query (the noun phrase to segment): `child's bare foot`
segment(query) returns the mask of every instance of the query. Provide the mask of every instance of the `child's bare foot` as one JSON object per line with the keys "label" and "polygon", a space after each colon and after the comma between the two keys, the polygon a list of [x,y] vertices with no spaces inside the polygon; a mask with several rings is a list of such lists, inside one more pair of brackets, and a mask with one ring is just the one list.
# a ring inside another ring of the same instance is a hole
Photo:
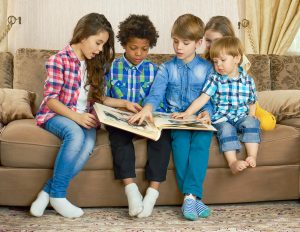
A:
{"label": "child's bare foot", "polygon": [[256,157],[254,156],[248,156],[245,161],[248,163],[250,167],[256,167]]}
{"label": "child's bare foot", "polygon": [[249,163],[245,161],[241,160],[237,160],[233,162],[229,165],[229,166],[233,174],[237,174],[237,173],[242,171],[248,167],[249,165]]}

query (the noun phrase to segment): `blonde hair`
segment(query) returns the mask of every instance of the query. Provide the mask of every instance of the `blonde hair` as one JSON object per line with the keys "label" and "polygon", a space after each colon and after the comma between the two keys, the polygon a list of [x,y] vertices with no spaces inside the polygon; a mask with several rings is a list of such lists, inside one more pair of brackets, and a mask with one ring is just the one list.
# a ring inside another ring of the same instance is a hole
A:
{"label": "blonde hair", "polygon": [[225,54],[233,56],[233,57],[241,55],[241,59],[239,65],[240,63],[241,65],[243,57],[244,49],[242,45],[240,40],[236,37],[229,36],[225,36],[213,42],[210,49],[210,55],[211,59],[216,58],[220,56],[220,54],[225,53]]}
{"label": "blonde hair", "polygon": [[198,41],[203,38],[204,32],[204,24],[202,20],[198,17],[194,15],[190,14],[185,14],[180,16],[179,16],[174,23],[172,29],[171,34],[172,38],[173,36],[177,36],[183,39],[186,39],[194,41]]}

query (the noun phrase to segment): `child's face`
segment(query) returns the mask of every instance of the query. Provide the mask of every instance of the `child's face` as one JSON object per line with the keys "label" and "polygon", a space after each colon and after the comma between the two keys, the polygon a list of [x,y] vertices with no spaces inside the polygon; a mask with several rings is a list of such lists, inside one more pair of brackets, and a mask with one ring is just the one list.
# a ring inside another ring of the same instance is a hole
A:
{"label": "child's face", "polygon": [[84,39],[80,42],[80,53],[79,58],[80,60],[84,60],[84,58],[88,59],[92,59],[93,58],[103,50],[103,48],[104,44],[108,41],[109,35],[109,33],[105,31],[102,31],[95,35],[89,36],[88,38]]}
{"label": "child's face", "polygon": [[230,77],[237,77],[238,75],[238,66],[241,59],[241,56],[239,55],[234,57],[223,52],[219,54],[219,56],[212,59],[213,61],[214,67],[216,71],[217,72],[222,75],[227,75]]}
{"label": "child's face", "polygon": [[183,39],[176,36],[173,36],[173,47],[176,54],[177,58],[182,59],[184,63],[187,63],[191,61],[195,56],[196,49],[201,45],[202,40],[196,41],[191,40],[187,39]]}
{"label": "child's face", "polygon": [[224,36],[220,33],[216,31],[211,30],[207,30],[204,35],[205,39],[206,52],[207,51],[209,51],[211,46],[211,43],[216,40],[223,37]]}
{"label": "child's face", "polygon": [[149,45],[149,40],[147,39],[142,39],[134,37],[132,39],[131,37],[125,46],[123,46],[123,47],[125,51],[125,56],[128,61],[132,64],[134,65],[138,65],[140,63],[147,57],[149,50],[150,46]]}

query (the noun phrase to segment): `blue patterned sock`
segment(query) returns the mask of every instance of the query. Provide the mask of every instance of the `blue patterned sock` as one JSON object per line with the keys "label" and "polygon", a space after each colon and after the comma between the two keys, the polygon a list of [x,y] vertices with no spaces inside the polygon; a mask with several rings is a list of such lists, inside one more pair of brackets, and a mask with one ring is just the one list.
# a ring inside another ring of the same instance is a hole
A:
{"label": "blue patterned sock", "polygon": [[186,219],[191,220],[193,221],[198,219],[198,217],[196,209],[196,200],[188,197],[187,196],[184,200],[182,207],[182,211],[183,215]]}
{"label": "blue patterned sock", "polygon": [[197,215],[202,218],[208,218],[206,217],[210,216],[211,212],[211,209],[206,206],[201,200],[202,199],[198,199],[197,197],[196,202],[196,207]]}

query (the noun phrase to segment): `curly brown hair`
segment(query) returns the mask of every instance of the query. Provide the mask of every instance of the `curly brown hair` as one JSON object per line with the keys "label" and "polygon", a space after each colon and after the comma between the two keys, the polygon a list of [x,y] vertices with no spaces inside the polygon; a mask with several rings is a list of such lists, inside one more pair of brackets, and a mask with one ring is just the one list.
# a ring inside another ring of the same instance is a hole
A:
{"label": "curly brown hair", "polygon": [[154,25],[153,24],[150,20],[148,16],[144,15],[138,15],[132,14],[119,24],[119,31],[116,37],[121,44],[123,46],[127,46],[126,45],[130,39],[131,38],[148,39],[150,48],[156,46],[157,40],[159,36]]}

